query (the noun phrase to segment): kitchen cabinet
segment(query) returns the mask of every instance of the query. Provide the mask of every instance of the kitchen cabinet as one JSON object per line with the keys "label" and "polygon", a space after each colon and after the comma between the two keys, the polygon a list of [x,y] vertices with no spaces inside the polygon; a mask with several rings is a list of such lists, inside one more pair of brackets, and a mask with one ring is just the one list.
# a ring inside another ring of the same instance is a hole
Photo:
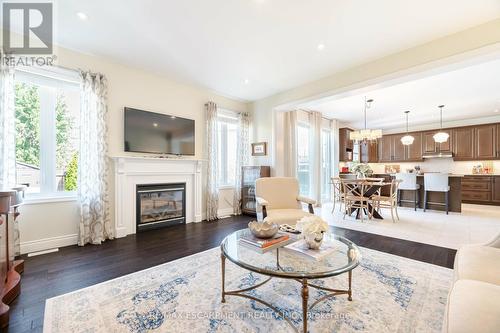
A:
{"label": "kitchen cabinet", "polygon": [[454,141],[454,146],[453,151],[455,160],[469,160],[474,159],[474,127],[464,127],[462,128],[458,128],[453,131],[454,138],[453,143]]}
{"label": "kitchen cabinet", "polygon": [[392,137],[391,147],[392,149],[392,160],[395,161],[405,161],[406,159],[406,146],[402,144],[401,139],[405,134],[398,134],[390,136]]}
{"label": "kitchen cabinet", "polygon": [[492,197],[492,201],[496,203],[500,204],[500,176],[495,176],[493,177],[492,192],[493,190]]}
{"label": "kitchen cabinet", "polygon": [[491,159],[496,158],[497,154],[497,146],[496,148],[497,135],[496,131],[497,125],[493,124],[494,125],[488,125],[476,126],[474,130],[475,135],[474,139],[475,143],[475,158],[480,159]]}
{"label": "kitchen cabinet", "polygon": [[378,151],[377,146],[378,146],[376,141],[372,141],[374,142],[370,142],[360,143],[360,161],[363,163],[374,163],[378,162]]}
{"label": "kitchen cabinet", "polygon": [[342,128],[340,129],[339,130],[339,161],[344,162],[349,162],[353,160],[353,150],[354,146],[353,141],[349,139],[350,133],[352,130],[348,128]]}
{"label": "kitchen cabinet", "polygon": [[467,203],[495,205],[500,205],[500,176],[486,175],[466,175],[462,180],[462,202]]}
{"label": "kitchen cabinet", "polygon": [[440,130],[428,131],[423,133],[424,139],[423,137],[424,143],[424,153],[437,153],[441,152],[445,153],[452,152],[453,144],[452,146],[453,137],[453,133],[452,129],[444,129],[441,131],[448,133],[449,137],[447,141],[442,143],[436,143],[433,138],[434,134],[438,133]]}
{"label": "kitchen cabinet", "polygon": [[497,124],[496,133],[496,151],[497,149],[496,155],[497,159],[500,159],[500,124]]}
{"label": "kitchen cabinet", "polygon": [[420,161],[424,158],[422,158],[423,152],[423,141],[422,139],[423,137],[421,132],[418,132],[414,133],[410,133],[410,136],[411,135],[415,138],[413,144],[407,146],[407,156],[406,160],[409,161]]}
{"label": "kitchen cabinet", "polygon": [[380,139],[378,141],[378,145],[379,161],[382,162],[391,162],[392,160],[392,136],[390,135],[385,135]]}

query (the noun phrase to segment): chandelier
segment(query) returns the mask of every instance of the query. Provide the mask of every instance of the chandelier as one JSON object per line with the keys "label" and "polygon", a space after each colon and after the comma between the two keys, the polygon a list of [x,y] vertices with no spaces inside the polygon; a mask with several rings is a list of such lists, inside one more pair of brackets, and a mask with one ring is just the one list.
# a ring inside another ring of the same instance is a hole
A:
{"label": "chandelier", "polygon": [[415,138],[409,134],[408,118],[409,114],[410,111],[406,111],[404,112],[406,115],[406,135],[401,138],[401,141],[403,145],[409,145],[413,144]]}
{"label": "chandelier", "polygon": [[365,96],[364,111],[364,129],[350,132],[350,136],[348,137],[356,143],[363,142],[374,141],[382,137],[382,130],[378,129],[375,130],[371,129],[367,129],[367,111],[371,106],[373,99],[367,100]]}
{"label": "chandelier", "polygon": [[442,110],[444,106],[445,105],[442,105],[438,106],[440,109],[440,131],[433,136],[434,141],[437,143],[443,143],[447,141],[449,137],[449,134],[445,132],[442,131]]}

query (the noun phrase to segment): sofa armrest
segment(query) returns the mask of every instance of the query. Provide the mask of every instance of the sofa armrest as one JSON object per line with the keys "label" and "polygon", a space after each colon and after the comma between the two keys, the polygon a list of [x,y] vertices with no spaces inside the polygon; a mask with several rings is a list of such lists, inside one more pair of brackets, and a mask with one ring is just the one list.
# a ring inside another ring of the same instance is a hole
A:
{"label": "sofa armrest", "polygon": [[314,210],[313,205],[316,204],[316,201],[312,199],[302,196],[298,195],[300,196],[297,196],[297,201],[299,201],[308,204],[308,207],[309,213],[314,214]]}
{"label": "sofa armrest", "polygon": [[486,246],[488,246],[496,248],[500,248],[500,234],[497,235],[497,236],[486,244]]}

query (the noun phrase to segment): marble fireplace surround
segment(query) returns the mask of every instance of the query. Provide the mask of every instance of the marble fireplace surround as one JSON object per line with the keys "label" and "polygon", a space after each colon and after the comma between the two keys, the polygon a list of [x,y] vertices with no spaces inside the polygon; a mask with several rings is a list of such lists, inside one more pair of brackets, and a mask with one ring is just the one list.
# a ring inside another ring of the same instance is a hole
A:
{"label": "marble fireplace surround", "polygon": [[113,157],[114,163],[115,191],[115,233],[116,237],[124,237],[130,234],[136,234],[136,186],[149,184],[186,183],[186,223],[197,222],[202,221],[202,180],[201,176],[202,168],[202,160],[179,158],[165,158],[145,157],[127,156],[125,157]]}

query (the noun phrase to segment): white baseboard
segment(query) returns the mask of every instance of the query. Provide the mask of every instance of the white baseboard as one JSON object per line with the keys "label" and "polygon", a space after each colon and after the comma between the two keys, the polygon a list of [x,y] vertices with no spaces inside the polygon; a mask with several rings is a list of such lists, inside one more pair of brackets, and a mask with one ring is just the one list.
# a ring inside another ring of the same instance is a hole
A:
{"label": "white baseboard", "polygon": [[21,254],[25,254],[35,252],[43,251],[77,244],[78,240],[78,234],[72,234],[68,235],[60,236],[30,241],[20,243],[20,250]]}
{"label": "white baseboard", "polygon": [[233,209],[232,207],[228,207],[230,208],[218,209],[217,214],[219,217],[231,215],[233,214]]}

